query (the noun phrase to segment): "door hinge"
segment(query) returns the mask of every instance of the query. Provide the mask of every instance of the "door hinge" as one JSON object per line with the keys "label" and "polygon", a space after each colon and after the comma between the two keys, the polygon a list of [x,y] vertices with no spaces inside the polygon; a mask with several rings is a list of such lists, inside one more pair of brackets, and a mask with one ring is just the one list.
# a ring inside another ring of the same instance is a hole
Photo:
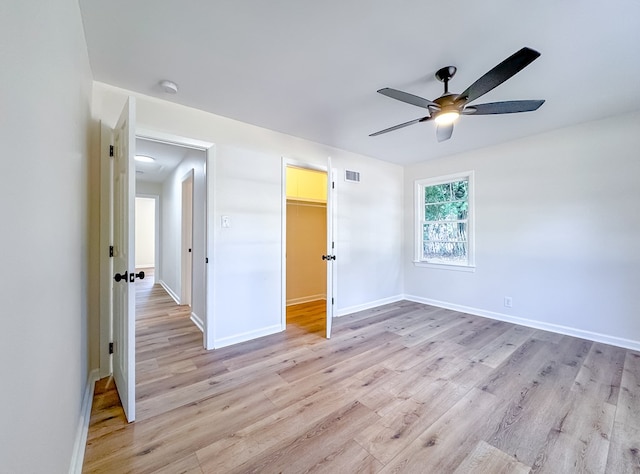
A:
{"label": "door hinge", "polygon": [[114,344],[115,343],[111,342],[110,341],[108,349],[109,353],[109,354],[113,354],[114,352]]}
{"label": "door hinge", "polygon": [[112,246],[109,246],[109,257],[114,257],[114,246],[110,245]]}
{"label": "door hinge", "polygon": [[205,263],[209,263],[209,260],[207,256],[205,259]]}
{"label": "door hinge", "polygon": [[336,182],[332,181],[332,189],[335,189],[335,183]]}
{"label": "door hinge", "polygon": [[109,156],[112,157],[114,156],[114,146],[112,145],[110,145],[109,150]]}
{"label": "door hinge", "polygon": [[331,303],[333,306],[334,304],[334,299],[332,296]]}
{"label": "door hinge", "polygon": [[332,249],[336,248],[335,247],[335,242],[332,242]]}

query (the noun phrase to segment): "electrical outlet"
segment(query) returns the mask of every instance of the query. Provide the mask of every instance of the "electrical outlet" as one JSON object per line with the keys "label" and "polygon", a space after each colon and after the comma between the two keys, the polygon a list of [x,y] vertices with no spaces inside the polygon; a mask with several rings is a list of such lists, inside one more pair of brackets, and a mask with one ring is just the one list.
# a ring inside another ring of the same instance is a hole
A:
{"label": "electrical outlet", "polygon": [[512,297],[505,296],[504,299],[504,306],[508,308],[510,308],[513,306],[513,302]]}

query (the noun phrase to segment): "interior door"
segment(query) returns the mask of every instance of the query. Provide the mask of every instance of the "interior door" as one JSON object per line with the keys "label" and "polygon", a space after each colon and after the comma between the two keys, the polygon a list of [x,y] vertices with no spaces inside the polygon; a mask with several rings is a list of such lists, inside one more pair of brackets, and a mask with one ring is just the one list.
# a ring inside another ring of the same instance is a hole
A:
{"label": "interior door", "polygon": [[327,235],[327,250],[325,255],[327,264],[327,274],[326,292],[327,296],[326,305],[326,337],[331,338],[332,323],[334,312],[334,269],[336,256],[335,255],[334,229],[333,214],[335,181],[331,164],[331,158],[329,157],[327,163],[327,202],[326,209],[327,215],[326,219]]}
{"label": "interior door", "polygon": [[182,228],[181,235],[182,242],[181,243],[182,262],[181,269],[181,305],[192,305],[192,286],[193,264],[193,185],[194,171],[190,170],[187,177],[182,181],[182,209],[181,224]]}
{"label": "interior door", "polygon": [[127,420],[131,423],[135,418],[135,288],[133,284],[135,280],[135,242],[134,238],[135,222],[135,165],[134,161],[135,149],[135,98],[129,97],[114,131],[113,218],[113,269],[115,273],[113,282],[113,372],[116,386]]}

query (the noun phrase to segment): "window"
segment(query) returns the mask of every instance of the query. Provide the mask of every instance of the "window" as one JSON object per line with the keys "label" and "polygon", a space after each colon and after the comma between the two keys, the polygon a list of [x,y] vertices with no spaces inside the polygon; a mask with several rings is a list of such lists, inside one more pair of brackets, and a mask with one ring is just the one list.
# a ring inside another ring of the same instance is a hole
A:
{"label": "window", "polygon": [[473,171],[458,174],[416,181],[416,254],[415,263],[419,265],[458,269],[474,269],[473,250]]}

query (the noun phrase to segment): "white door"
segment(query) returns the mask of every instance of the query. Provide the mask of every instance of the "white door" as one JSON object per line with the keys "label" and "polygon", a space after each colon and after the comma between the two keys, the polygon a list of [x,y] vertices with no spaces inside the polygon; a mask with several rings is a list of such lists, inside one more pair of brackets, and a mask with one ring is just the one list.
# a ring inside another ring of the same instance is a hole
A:
{"label": "white door", "polygon": [[134,236],[135,224],[135,165],[134,161],[135,147],[135,98],[129,97],[114,131],[113,217],[113,248],[114,252],[113,269],[115,273],[113,283],[113,374],[120,399],[128,421],[132,422],[135,418],[135,288],[133,284],[135,280],[135,258],[134,254],[135,244]]}
{"label": "white door", "polygon": [[336,256],[335,255],[334,229],[333,214],[335,182],[334,174],[331,165],[331,158],[328,158],[327,171],[327,202],[326,209],[327,215],[326,219],[327,235],[327,247],[326,254],[327,270],[326,274],[327,276],[326,293],[327,297],[326,304],[326,337],[331,338],[332,323],[334,312],[334,269]]}
{"label": "white door", "polygon": [[188,174],[182,181],[182,191],[181,224],[182,228],[181,235],[181,252],[182,256],[181,267],[181,305],[192,305],[192,285],[193,263],[193,254],[192,250],[193,246],[193,176],[194,172],[191,169]]}

